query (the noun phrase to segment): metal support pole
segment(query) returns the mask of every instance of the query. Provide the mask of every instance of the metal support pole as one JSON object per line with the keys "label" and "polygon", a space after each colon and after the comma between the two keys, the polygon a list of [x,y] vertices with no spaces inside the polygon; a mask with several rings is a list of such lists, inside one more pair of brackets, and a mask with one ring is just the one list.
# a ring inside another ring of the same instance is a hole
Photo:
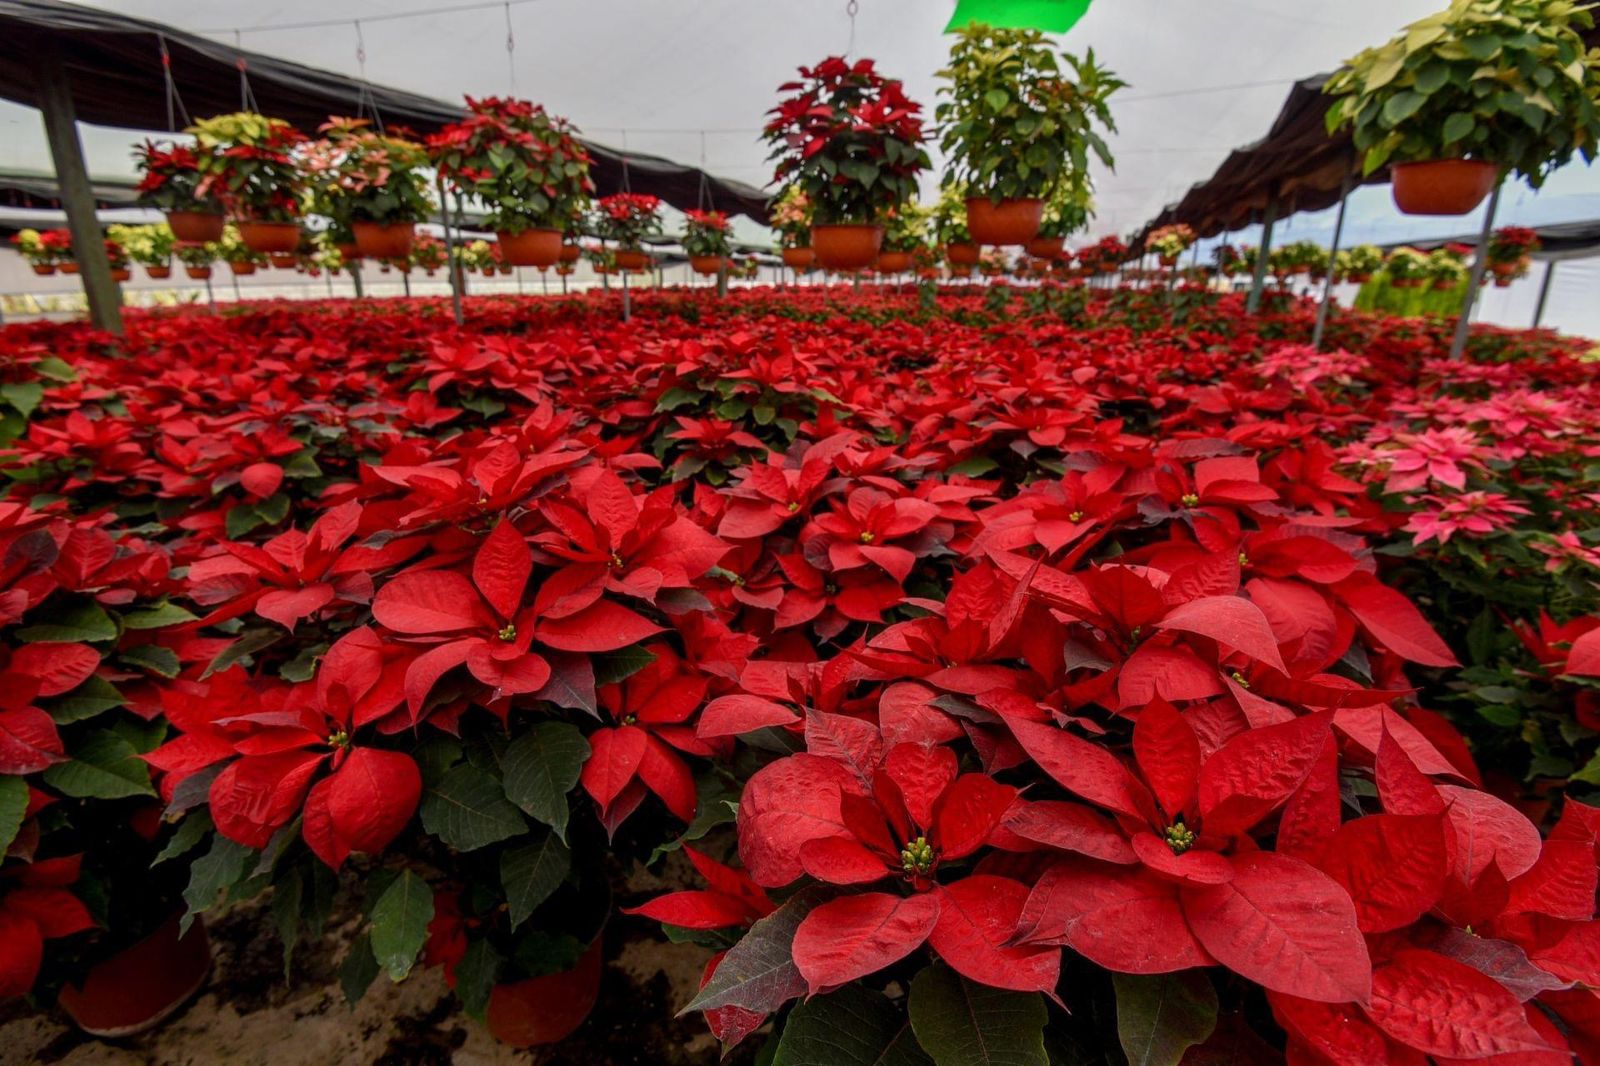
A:
{"label": "metal support pole", "polygon": [[409,272],[401,272],[404,294],[408,300],[411,296],[411,289],[410,276]]}
{"label": "metal support pole", "polygon": [[362,273],[362,260],[358,257],[347,264],[353,281],[356,299],[364,298],[364,287]]}
{"label": "metal support pole", "polygon": [[1463,358],[1469,331],[1471,315],[1476,296],[1484,276],[1487,264],[1487,248],[1499,202],[1503,178],[1496,181],[1487,205],[1467,288],[1462,300],[1450,351],[1450,358],[1457,361]]}
{"label": "metal support pole", "polygon": [[454,319],[458,328],[463,325],[461,290],[463,278],[461,261],[457,256],[453,238],[449,203],[446,194],[443,176],[437,175],[437,187],[444,230],[444,241],[447,252],[447,266],[450,281]]}
{"label": "metal support pole", "polygon": [[1546,269],[1540,285],[1532,326],[1535,330],[1540,327],[1545,310],[1557,261],[1549,260],[1546,265]]}
{"label": "metal support pole", "polygon": [[71,87],[60,54],[51,47],[37,51],[35,67],[39,104],[56,175],[62,204],[66,211],[75,259],[79,266],[80,279],[87,298],[90,322],[97,328],[119,335],[123,333],[120,290],[112,276],[103,233],[96,216],[95,199],[87,170],[77,126]]}
{"label": "metal support pole", "polygon": [[1253,314],[1259,310],[1266,275],[1272,235],[1276,214],[1277,203],[1275,196],[1268,199],[1264,214],[1262,239],[1257,250],[1257,258],[1250,292],[1247,301],[1247,312]]}
{"label": "metal support pole", "polygon": [[1320,350],[1331,303],[1336,272],[1335,261],[1340,247],[1348,197],[1351,189],[1351,180],[1348,173],[1343,180],[1335,228],[1329,255],[1328,269],[1324,280],[1322,300],[1319,306],[1312,341],[1313,349]]}
{"label": "metal support pole", "polygon": [[629,285],[629,271],[624,269],[621,273],[622,303],[622,321],[626,323],[631,320],[631,297]]}

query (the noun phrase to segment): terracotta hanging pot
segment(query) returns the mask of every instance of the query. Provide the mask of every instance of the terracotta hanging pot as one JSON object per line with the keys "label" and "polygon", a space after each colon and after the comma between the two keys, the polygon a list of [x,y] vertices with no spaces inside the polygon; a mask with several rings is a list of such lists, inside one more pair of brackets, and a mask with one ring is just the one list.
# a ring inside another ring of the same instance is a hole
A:
{"label": "terracotta hanging pot", "polygon": [[1496,164],[1475,160],[1451,159],[1395,164],[1392,169],[1392,191],[1394,202],[1401,212],[1413,215],[1462,215],[1471,212],[1488,194],[1494,186],[1498,171]]}
{"label": "terracotta hanging pot", "polygon": [[950,266],[974,267],[980,262],[981,250],[976,243],[961,242],[945,245],[945,257]]}
{"label": "terracotta hanging pot", "polygon": [[47,263],[36,263],[32,265],[32,270],[35,275],[44,276],[48,276],[53,275],[57,272],[55,264]]}
{"label": "terracotta hanging pot", "polygon": [[1352,273],[1347,276],[1346,281],[1353,284],[1365,284],[1371,280],[1371,273]]}
{"label": "terracotta hanging pot", "polygon": [[252,262],[236,262],[230,261],[228,264],[230,270],[236,276],[244,276],[253,275],[256,271],[256,264]]}
{"label": "terracotta hanging pot", "polygon": [[997,204],[985,197],[967,198],[967,228],[976,244],[1001,246],[1025,244],[1036,235],[1041,224],[1044,201],[1036,198],[1004,200]]}
{"label": "terracotta hanging pot", "polygon": [[581,250],[576,244],[563,244],[560,251],[559,258],[559,263],[568,264],[576,263],[581,256]]}
{"label": "terracotta hanging pot", "polygon": [[352,222],[352,230],[357,248],[363,256],[374,258],[401,258],[409,255],[414,241],[415,227],[413,223],[392,223],[388,224],[365,221]]}
{"label": "terracotta hanging pot", "polygon": [[783,248],[782,253],[782,259],[785,265],[794,270],[804,270],[812,265],[815,259],[815,252],[809,247]]}
{"label": "terracotta hanging pot", "polygon": [[225,220],[222,214],[193,211],[172,211],[166,213],[167,224],[177,240],[192,243],[201,243],[219,240],[222,236],[225,228]]}
{"label": "terracotta hanging pot", "polygon": [[970,277],[973,271],[973,265],[962,263],[963,264],[950,263],[950,273],[952,277],[959,278],[965,278]]}
{"label": "terracotta hanging pot", "polygon": [[550,266],[560,261],[562,242],[562,233],[555,229],[540,228],[524,230],[518,233],[497,232],[497,237],[505,262],[515,266]]}
{"label": "terracotta hanging pot", "polygon": [[879,272],[885,274],[898,274],[909,270],[912,264],[912,257],[909,252],[895,251],[884,251],[879,254],[876,265]]}
{"label": "terracotta hanging pot", "polygon": [[811,245],[818,264],[830,270],[854,270],[872,266],[876,263],[881,247],[884,231],[883,227],[869,224],[828,224],[812,226]]}
{"label": "terracotta hanging pot", "polygon": [[491,1034],[502,1043],[519,1048],[554,1044],[571,1035],[588,1016],[597,1000],[602,972],[602,936],[598,935],[571,970],[493,986],[487,1010],[486,1021]]}
{"label": "terracotta hanging pot", "polygon": [[122,283],[131,280],[131,269],[127,268],[112,268],[111,273],[112,278],[115,282]]}
{"label": "terracotta hanging pot", "polygon": [[188,277],[194,280],[203,280],[208,279],[212,276],[213,268],[210,266],[186,266],[185,270]]}
{"label": "terracotta hanging pot", "polygon": [[1061,257],[1064,247],[1064,237],[1042,237],[1036,236],[1028,241],[1026,247],[1028,254],[1034,257],[1053,261]]}
{"label": "terracotta hanging pot", "polygon": [[352,263],[362,258],[357,245],[353,242],[349,243],[342,243],[335,246],[340,255],[341,259],[346,263]]}
{"label": "terracotta hanging pot", "polygon": [[293,253],[298,249],[302,231],[296,222],[267,222],[251,220],[244,220],[237,223],[241,242],[252,251],[265,254],[276,253]]}
{"label": "terracotta hanging pot", "polygon": [[689,256],[690,265],[694,273],[705,276],[716,275],[722,270],[724,262],[722,256],[711,255]]}
{"label": "terracotta hanging pot", "polygon": [[163,265],[146,265],[144,269],[147,276],[152,279],[161,280],[170,278],[172,270],[170,263]]}
{"label": "terracotta hanging pot", "polygon": [[283,253],[272,254],[268,257],[272,266],[277,269],[293,269],[297,267],[298,263],[296,255]]}
{"label": "terracotta hanging pot", "polygon": [[179,914],[173,916],[145,938],[93,966],[81,983],[64,985],[57,1001],[81,1030],[96,1036],[118,1038],[140,1033],[159,1024],[191,998],[204,985],[212,964],[211,950],[203,921],[197,917],[185,936],[179,936]]}
{"label": "terracotta hanging pot", "polygon": [[613,254],[613,260],[616,266],[620,270],[638,271],[647,268],[650,263],[650,255],[641,249],[619,248]]}
{"label": "terracotta hanging pot", "polygon": [[79,265],[74,261],[66,261],[59,264],[59,272],[64,275],[77,275],[80,270]]}
{"label": "terracotta hanging pot", "polygon": [[[510,264],[503,263],[501,264],[497,264],[497,270],[500,275],[505,276],[512,274],[514,267]],[[387,269],[387,264],[385,264],[385,269]]]}

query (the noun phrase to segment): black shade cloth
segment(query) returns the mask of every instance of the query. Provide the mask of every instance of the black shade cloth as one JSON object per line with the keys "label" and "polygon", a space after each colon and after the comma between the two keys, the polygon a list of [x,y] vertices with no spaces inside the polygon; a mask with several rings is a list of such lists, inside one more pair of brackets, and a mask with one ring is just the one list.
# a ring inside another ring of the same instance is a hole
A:
{"label": "black shade cloth", "polygon": [[[28,171],[0,171],[0,207],[30,209],[61,210],[58,181],[54,175]],[[90,179],[97,208],[102,209],[137,206],[136,181],[130,179],[97,177]]]}
{"label": "black shade cloth", "polygon": [[[1543,260],[1578,259],[1600,254],[1600,219],[1530,227],[1540,239],[1540,249],[1532,254],[1533,258]],[[1426,251],[1452,244],[1476,246],[1479,234],[1475,232],[1452,237],[1394,242],[1381,246],[1386,250],[1404,246]]]}
{"label": "black shade cloth", "polygon": [[[79,121],[140,131],[164,127],[168,108],[159,41],[165,38],[176,88],[191,116],[200,117],[240,110],[239,61],[242,57],[252,91],[261,110],[310,132],[332,115],[353,113],[364,90],[386,123],[404,125],[422,134],[433,132],[463,116],[462,107],[399,89],[363,84],[359,80],[233,47],[153,22],[52,0],[5,0],[0,3],[0,97],[38,108],[36,58],[47,48],[62,56]],[[584,140],[594,161],[591,173],[601,196],[624,190],[624,183],[631,191],[652,194],[683,210],[705,206],[767,222],[767,196],[762,190],[656,156],[623,151]]]}

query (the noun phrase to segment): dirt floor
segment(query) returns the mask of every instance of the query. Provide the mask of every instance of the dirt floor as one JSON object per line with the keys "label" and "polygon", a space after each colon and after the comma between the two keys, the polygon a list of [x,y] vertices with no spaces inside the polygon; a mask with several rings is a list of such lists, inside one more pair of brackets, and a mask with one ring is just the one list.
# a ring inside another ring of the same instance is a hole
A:
{"label": "dirt floor", "polygon": [[[210,924],[216,966],[209,984],[191,1004],[154,1031],[127,1040],[107,1042],[83,1035],[58,1013],[32,1014],[21,1004],[0,1010],[0,1064],[55,1066],[473,1066],[634,1066],[708,1066],[719,1062],[719,1047],[698,1016],[675,1019],[674,1012],[692,998],[709,952],[701,947],[666,943],[650,923],[622,918],[607,933],[608,962],[596,1011],[571,1038],[556,1048],[519,1051],[499,1045],[481,1024],[463,1014],[437,969],[419,969],[397,987],[380,977],[353,1011],[345,1005],[336,970],[355,925],[353,919],[330,929],[319,951],[304,945],[297,951],[293,984],[284,983],[280,945],[272,932],[264,904],[258,901],[232,909]],[[730,1066],[749,1063],[755,1047],[745,1046],[724,1061]]]}

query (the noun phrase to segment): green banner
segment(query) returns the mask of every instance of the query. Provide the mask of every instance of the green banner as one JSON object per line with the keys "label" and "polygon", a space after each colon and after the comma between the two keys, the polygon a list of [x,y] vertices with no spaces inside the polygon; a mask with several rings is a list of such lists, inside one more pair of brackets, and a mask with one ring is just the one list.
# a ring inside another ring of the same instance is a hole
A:
{"label": "green banner", "polygon": [[955,32],[974,22],[984,23],[997,28],[1020,29],[1035,29],[1052,33],[1065,33],[1073,27],[1087,11],[1091,0],[959,0],[955,12],[945,30],[946,33]]}

